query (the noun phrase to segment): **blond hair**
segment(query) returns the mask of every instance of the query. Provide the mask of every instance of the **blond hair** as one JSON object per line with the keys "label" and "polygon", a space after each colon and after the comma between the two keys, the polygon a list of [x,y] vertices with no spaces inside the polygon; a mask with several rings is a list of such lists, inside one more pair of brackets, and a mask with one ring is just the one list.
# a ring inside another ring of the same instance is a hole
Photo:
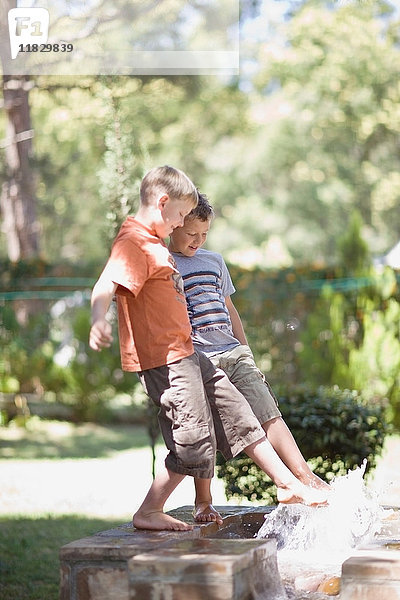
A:
{"label": "blond hair", "polygon": [[166,166],[156,167],[150,170],[144,177],[141,183],[140,190],[140,200],[142,205],[147,206],[151,204],[160,194],[167,194],[173,200],[192,200],[193,207],[197,206],[198,196],[196,188],[192,182],[184,172],[171,166],[165,165]]}

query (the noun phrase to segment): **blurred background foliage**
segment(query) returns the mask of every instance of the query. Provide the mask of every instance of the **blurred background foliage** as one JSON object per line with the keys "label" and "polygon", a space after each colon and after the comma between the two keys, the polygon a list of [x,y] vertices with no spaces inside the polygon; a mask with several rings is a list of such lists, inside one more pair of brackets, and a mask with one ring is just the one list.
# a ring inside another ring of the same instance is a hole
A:
{"label": "blurred background foliage", "polygon": [[[125,77],[35,77],[29,98],[34,137],[34,152],[31,160],[36,182],[41,255],[48,260],[55,255],[72,262],[105,260],[109,249],[103,234],[108,221],[114,227],[137,202],[138,181],[149,166],[168,163],[180,166],[210,198],[218,212],[210,238],[210,246],[233,262],[248,266],[286,266],[307,262],[335,263],[339,259],[337,240],[346,228],[350,212],[355,208],[362,217],[362,233],[372,253],[383,253],[398,241],[400,178],[399,174],[400,96],[399,71],[399,14],[389,2],[345,2],[258,2],[252,18],[248,4],[243,3],[241,75],[228,81],[213,76]],[[285,4],[292,12],[276,18],[273,8]],[[1,235],[0,253],[6,255],[6,234]]]}
{"label": "blurred background foliage", "polygon": [[[98,355],[88,350],[89,290],[107,258],[112,238],[124,217],[137,209],[139,181],[147,168],[166,163],[181,167],[209,197],[217,212],[207,246],[224,254],[237,289],[234,298],[257,360],[274,388],[305,383],[357,390],[370,405],[384,405],[386,418],[399,427],[400,321],[398,271],[375,267],[372,258],[385,253],[399,241],[400,203],[400,83],[399,14],[390,1],[362,2],[327,2],[311,0],[303,2],[241,2],[241,75],[230,80],[211,76],[125,77],[35,77],[28,95],[34,138],[30,164],[35,184],[39,254],[8,261],[6,229],[0,236],[1,279],[0,328],[0,391],[11,396],[29,394],[69,408],[72,419],[144,418],[147,404],[133,376],[121,373],[117,346]],[[0,149],[0,181],[8,178],[4,144]],[[0,128],[5,131],[6,113],[0,110]],[[17,290],[32,294],[13,296]]]}

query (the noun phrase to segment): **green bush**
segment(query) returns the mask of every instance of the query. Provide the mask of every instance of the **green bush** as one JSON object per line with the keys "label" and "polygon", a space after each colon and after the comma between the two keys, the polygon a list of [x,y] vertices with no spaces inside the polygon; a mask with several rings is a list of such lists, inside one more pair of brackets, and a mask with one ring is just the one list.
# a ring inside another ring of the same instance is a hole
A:
{"label": "green bush", "polygon": [[[131,374],[125,375],[121,369],[117,332],[114,332],[114,341],[111,347],[99,353],[90,350],[88,342],[90,326],[90,308],[86,305],[68,307],[67,302],[61,315],[57,317],[51,314],[51,308],[38,314],[30,316],[27,324],[23,327],[17,322],[12,306],[8,304],[0,307],[0,344],[3,348],[0,358],[0,393],[13,394],[37,394],[44,399],[51,397],[60,405],[65,405],[71,409],[72,418],[77,421],[111,422],[115,416],[115,407],[120,393],[131,397],[138,382],[137,378]],[[140,412],[140,418],[144,419],[145,407],[136,407],[132,399],[130,413]],[[61,356],[64,349],[68,352],[65,356]]]}
{"label": "green bush", "polygon": [[[367,458],[367,472],[376,467],[376,459],[382,449],[385,436],[390,429],[384,418],[385,407],[379,404],[366,403],[356,391],[342,390],[336,386],[332,388],[323,387],[313,390],[304,386],[295,388],[290,393],[278,395],[280,408],[284,419],[295,438],[298,445],[313,471],[325,481],[330,482],[334,477],[344,475]],[[252,501],[262,501],[268,504],[276,503],[276,489],[270,478],[249,458],[244,453],[226,463],[219,454],[217,461],[217,476],[224,480],[227,499],[244,497]]]}
{"label": "green bush", "polygon": [[400,307],[396,277],[391,269],[387,268],[381,272],[371,272],[366,279],[371,283],[367,287],[351,292],[335,292],[328,287],[323,290],[315,305],[314,310],[309,312],[300,335],[300,345],[297,357],[297,365],[303,380],[311,384],[336,385],[342,388],[359,389],[367,400],[388,399],[387,419],[397,427],[400,427],[399,409],[400,403],[400,331],[399,327]]}

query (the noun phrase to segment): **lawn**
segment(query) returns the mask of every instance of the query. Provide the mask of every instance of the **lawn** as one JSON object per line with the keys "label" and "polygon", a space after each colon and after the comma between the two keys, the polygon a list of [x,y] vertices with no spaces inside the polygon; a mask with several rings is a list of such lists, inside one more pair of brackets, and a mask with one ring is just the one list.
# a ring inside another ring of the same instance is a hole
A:
{"label": "lawn", "polygon": [[149,447],[149,438],[144,426],[127,426],[122,425],[104,426],[92,423],[76,424],[68,422],[42,420],[37,417],[31,417],[27,422],[25,427],[13,426],[12,421],[9,427],[0,427],[0,459],[42,459],[105,458],[119,451]]}
{"label": "lawn", "polygon": [[0,597],[4,600],[58,600],[59,576],[58,552],[61,546],[71,541],[120,524],[121,520],[110,520],[90,518],[83,516],[69,515],[65,516],[21,517],[9,515],[0,517]]}
{"label": "lawn", "polygon": [[[71,541],[120,524],[130,517],[118,502],[112,502],[112,498],[104,500],[105,490],[100,487],[97,495],[95,486],[102,470],[109,480],[114,469],[118,474],[131,457],[140,462],[147,473],[147,484],[151,483],[151,455],[145,428],[137,426],[104,426],[92,424],[75,425],[67,422],[47,422],[34,418],[27,422],[26,428],[16,427],[0,428],[0,558],[0,596],[2,600],[58,600],[59,574],[58,552],[61,546]],[[97,503],[87,488],[95,488],[94,497],[103,492]],[[68,512],[75,510],[86,514],[58,514],[64,510]],[[112,515],[101,518],[94,514],[103,512]],[[68,500],[69,493],[76,502]]]}

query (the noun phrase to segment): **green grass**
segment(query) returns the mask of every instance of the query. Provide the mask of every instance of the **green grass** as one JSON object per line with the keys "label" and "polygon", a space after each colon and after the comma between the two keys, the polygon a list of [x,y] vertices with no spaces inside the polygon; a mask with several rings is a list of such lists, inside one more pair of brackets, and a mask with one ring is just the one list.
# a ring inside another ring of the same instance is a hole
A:
{"label": "green grass", "polygon": [[[121,524],[121,520],[110,520],[79,515],[35,515],[34,516],[12,515],[0,515],[0,600],[58,600],[59,588],[59,549],[65,544],[72,541]],[[59,460],[68,459],[107,458],[120,451],[148,447],[149,440],[145,427],[116,425],[106,426],[89,423],[77,425],[66,422],[40,420],[36,416],[27,420],[26,427],[19,427],[12,423],[7,427],[0,427],[0,460],[31,460],[50,459]],[[32,507],[35,512],[33,501]]]}
{"label": "green grass", "polygon": [[0,596],[2,600],[58,600],[59,590],[59,553],[60,547],[69,542],[121,524],[121,521],[88,518],[81,516],[70,515],[58,517],[46,516],[34,518],[29,518],[18,516],[0,516]]}
{"label": "green grass", "polygon": [[[121,524],[122,520],[110,520],[79,515],[50,515],[36,514],[32,499],[33,516],[13,515],[0,515],[0,600],[58,600],[59,592],[59,550],[66,543]],[[149,440],[145,427],[116,425],[106,426],[89,423],[76,425],[68,422],[46,421],[33,417],[28,420],[25,427],[19,427],[12,423],[7,427],[0,427],[0,459],[8,461],[19,460],[27,460],[27,468],[32,468],[32,460],[49,459],[59,460],[68,459],[107,458],[119,451],[149,447]]]}
{"label": "green grass", "polygon": [[144,426],[125,425],[115,425],[105,426],[89,423],[79,425],[67,422],[47,421],[32,416],[27,422],[25,427],[19,427],[11,424],[7,427],[0,427],[0,459],[36,459],[105,458],[116,452],[136,448],[148,447],[150,442],[148,435]]}

